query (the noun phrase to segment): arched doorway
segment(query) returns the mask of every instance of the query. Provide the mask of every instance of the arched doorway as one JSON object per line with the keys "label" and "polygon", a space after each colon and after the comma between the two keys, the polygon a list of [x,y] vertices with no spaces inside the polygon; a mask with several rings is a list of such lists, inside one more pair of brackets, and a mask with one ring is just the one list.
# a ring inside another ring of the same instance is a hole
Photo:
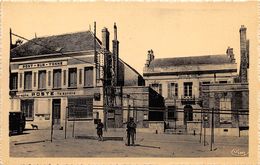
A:
{"label": "arched doorway", "polygon": [[191,105],[185,105],[184,110],[184,123],[186,126],[187,121],[192,121],[193,119],[193,109]]}

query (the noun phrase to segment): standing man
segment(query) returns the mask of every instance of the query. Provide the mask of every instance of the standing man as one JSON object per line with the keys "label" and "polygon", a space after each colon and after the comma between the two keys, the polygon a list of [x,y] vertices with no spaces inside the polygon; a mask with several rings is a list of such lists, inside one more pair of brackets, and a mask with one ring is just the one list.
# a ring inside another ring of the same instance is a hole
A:
{"label": "standing man", "polygon": [[130,137],[132,140],[131,139],[132,143],[131,145],[135,146],[134,145],[134,139],[136,132],[136,123],[135,125],[133,117],[130,117],[130,120],[127,124],[127,131],[126,129],[127,133],[127,137],[128,141],[127,145],[130,146]]}
{"label": "standing man", "polygon": [[98,140],[101,141],[103,141],[103,128],[104,126],[102,122],[101,123],[101,119],[99,119],[97,125],[96,129],[97,129]]}

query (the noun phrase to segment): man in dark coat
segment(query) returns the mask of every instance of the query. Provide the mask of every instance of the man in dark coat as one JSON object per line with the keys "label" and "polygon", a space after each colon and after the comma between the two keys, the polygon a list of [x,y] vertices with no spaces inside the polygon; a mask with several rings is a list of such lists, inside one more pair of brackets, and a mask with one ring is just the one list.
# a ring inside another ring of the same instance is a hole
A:
{"label": "man in dark coat", "polygon": [[128,141],[127,145],[130,146],[130,138],[131,138],[132,144],[131,145],[134,145],[134,139],[136,132],[136,123],[135,125],[134,120],[131,116],[130,119],[130,120],[131,121],[127,122],[127,141],[128,139],[127,143]]}
{"label": "man in dark coat", "polygon": [[98,119],[97,128],[96,126],[98,138],[99,141],[103,141],[103,124],[100,119],[99,121]]}

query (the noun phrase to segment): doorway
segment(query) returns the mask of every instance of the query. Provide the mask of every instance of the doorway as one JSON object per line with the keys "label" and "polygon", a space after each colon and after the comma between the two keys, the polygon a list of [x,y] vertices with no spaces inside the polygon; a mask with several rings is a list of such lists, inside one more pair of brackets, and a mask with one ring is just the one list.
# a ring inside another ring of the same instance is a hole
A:
{"label": "doorway", "polygon": [[53,119],[52,117],[53,121],[54,126],[55,125],[59,125],[60,123],[60,118],[61,114],[60,116],[61,110],[61,100],[59,99],[53,99],[52,104],[52,111]]}
{"label": "doorway", "polygon": [[185,105],[184,110],[184,123],[186,126],[187,122],[188,121],[193,121],[193,109],[191,105]]}

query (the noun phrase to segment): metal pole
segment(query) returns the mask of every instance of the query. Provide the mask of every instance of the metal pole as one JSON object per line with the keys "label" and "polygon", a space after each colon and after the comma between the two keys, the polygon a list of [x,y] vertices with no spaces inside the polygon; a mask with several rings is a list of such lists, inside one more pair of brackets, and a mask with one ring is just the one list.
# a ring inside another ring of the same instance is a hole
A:
{"label": "metal pole", "polygon": [[212,151],[213,145],[213,131],[214,133],[213,126],[213,117],[214,119],[213,112],[214,114],[213,109],[212,107],[211,120],[211,138],[210,147],[210,151]]}
{"label": "metal pole", "polygon": [[200,130],[200,143],[202,143],[202,119],[203,119],[202,115],[203,109],[202,111],[203,107],[201,110],[201,117]]}
{"label": "metal pole", "polygon": [[204,142],[204,146],[206,146],[206,123],[203,117],[203,121],[204,131],[203,135],[204,133],[204,140],[203,138]]}
{"label": "metal pole", "polygon": [[53,124],[54,126],[53,117],[53,110],[52,108],[52,112],[51,117],[52,115],[51,120],[51,141],[52,143],[53,133]]}
{"label": "metal pole", "polygon": [[74,108],[73,111],[74,113],[73,124],[72,137],[74,137],[74,133],[75,125],[75,107],[72,108]]}
{"label": "metal pole", "polygon": [[68,111],[68,107],[66,107],[65,116],[65,138],[66,140],[67,127],[67,117]]}
{"label": "metal pole", "polygon": [[129,101],[130,97],[131,96],[127,95],[127,121],[129,121],[130,115],[130,106]]}

